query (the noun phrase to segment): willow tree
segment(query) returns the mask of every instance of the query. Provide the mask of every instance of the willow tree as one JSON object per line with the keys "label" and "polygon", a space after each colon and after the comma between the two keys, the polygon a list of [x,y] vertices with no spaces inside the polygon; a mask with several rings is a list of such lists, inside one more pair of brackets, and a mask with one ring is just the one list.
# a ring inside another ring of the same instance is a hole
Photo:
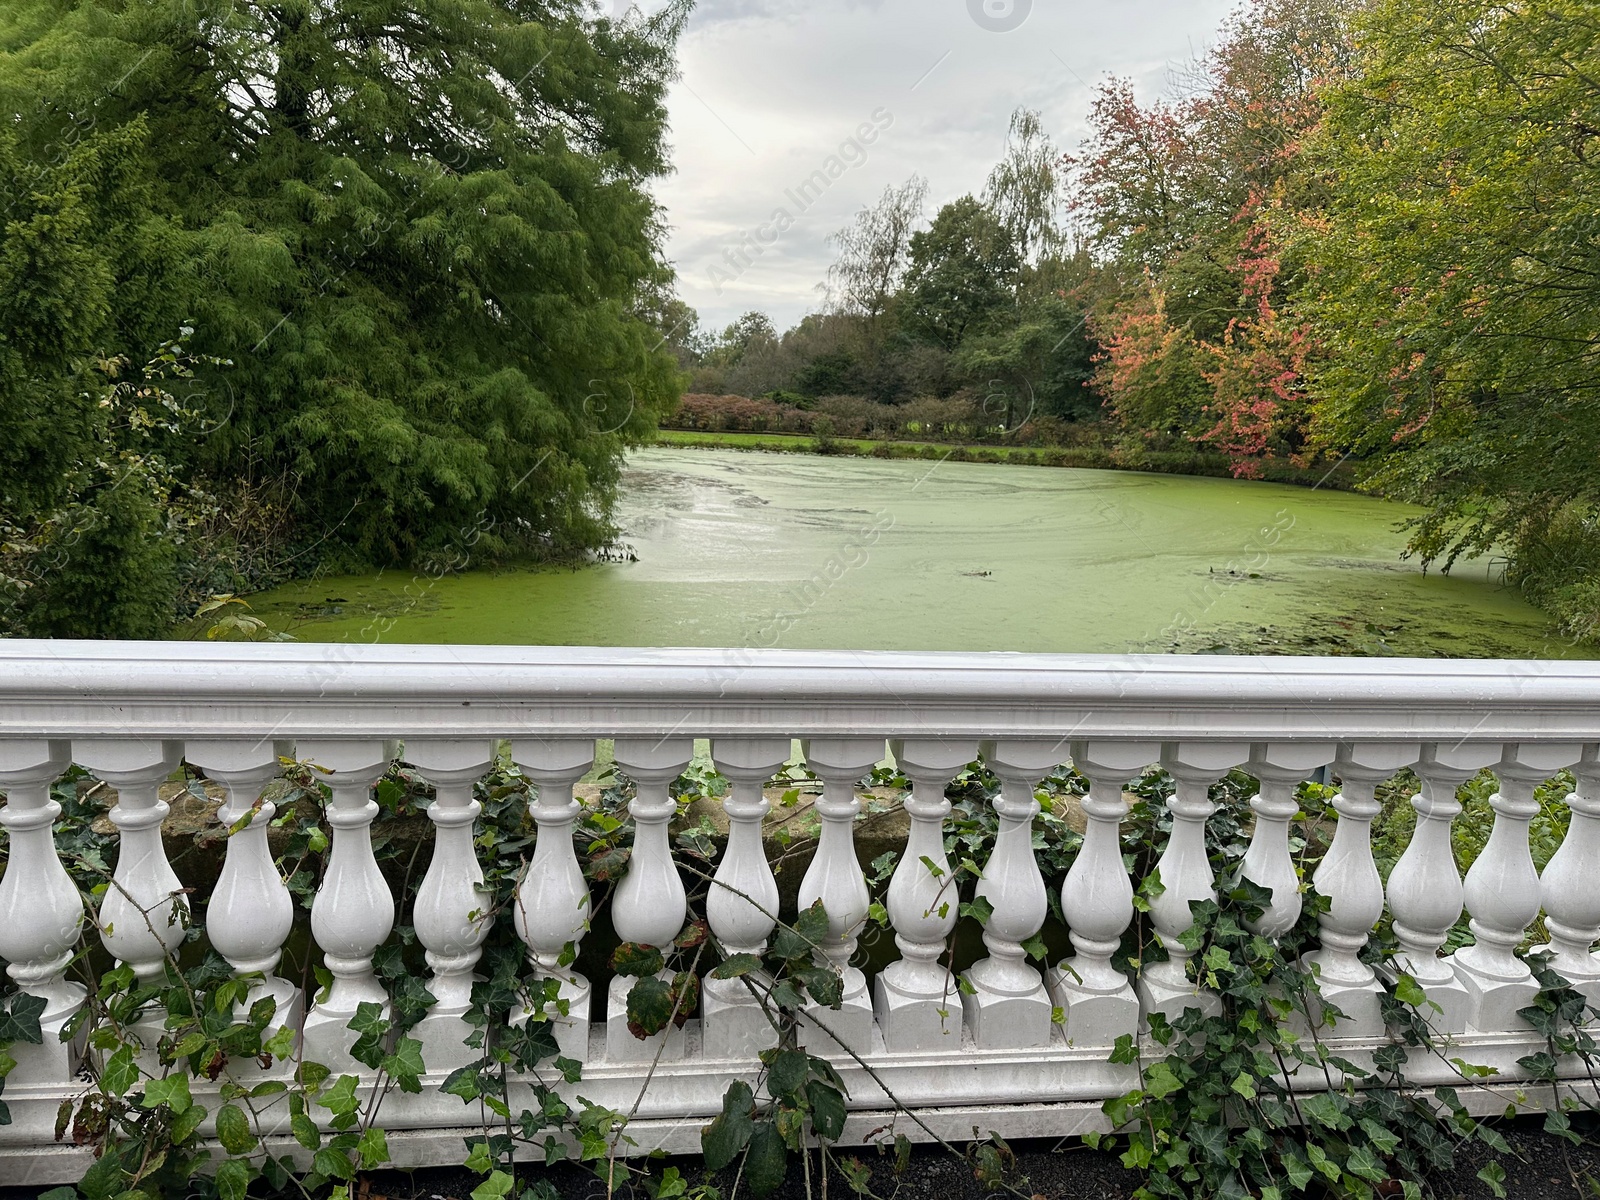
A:
{"label": "willow tree", "polygon": [[[273,489],[289,513],[284,560],[390,564],[469,544],[474,554],[565,551],[604,541],[622,453],[675,398],[680,377],[658,334],[637,316],[642,298],[669,278],[650,181],[667,171],[664,99],[686,3],[649,18],[606,19],[570,0],[22,0],[0,14],[0,93],[20,158],[48,164],[114,129],[137,132],[136,181],[149,211],[98,318],[68,351],[129,354],[135,362],[184,322],[194,326],[193,349],[234,363],[210,384],[212,420],[190,463],[228,505],[247,507]],[[139,263],[162,262],[159,287]]]}

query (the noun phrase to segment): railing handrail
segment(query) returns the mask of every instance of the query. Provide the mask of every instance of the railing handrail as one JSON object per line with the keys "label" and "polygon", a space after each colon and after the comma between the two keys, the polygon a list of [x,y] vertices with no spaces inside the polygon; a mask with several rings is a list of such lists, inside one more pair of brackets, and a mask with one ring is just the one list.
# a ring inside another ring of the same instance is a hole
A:
{"label": "railing handrail", "polygon": [[854,735],[1201,739],[1563,741],[1600,739],[1600,661],[1476,660],[732,649],[0,640],[0,736],[186,738],[341,736],[507,736],[529,731],[541,737]]}

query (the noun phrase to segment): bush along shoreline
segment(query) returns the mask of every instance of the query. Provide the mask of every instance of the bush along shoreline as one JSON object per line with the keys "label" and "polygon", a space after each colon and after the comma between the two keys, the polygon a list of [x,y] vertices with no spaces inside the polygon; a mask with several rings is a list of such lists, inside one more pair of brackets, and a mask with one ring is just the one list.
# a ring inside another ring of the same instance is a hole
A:
{"label": "bush along shoreline", "polygon": [[[987,439],[971,436],[961,427],[930,430],[934,437],[888,436],[872,425],[842,436],[838,423],[823,414],[790,409],[796,416],[815,420],[783,421],[801,428],[743,427],[733,422],[694,426],[676,420],[659,428],[654,444],[665,447],[900,459],[993,463],[1044,467],[1132,471],[1233,479],[1237,476],[1227,455],[1177,447],[1149,447],[1110,437],[1097,426],[1068,426],[1068,445],[1052,436],[1056,431],[1025,426],[1013,435]],[[1348,491],[1357,489],[1356,476],[1344,464],[1305,466],[1278,461],[1263,463],[1257,481]],[[742,397],[705,397],[718,400],[745,401]],[[744,401],[753,406],[764,402]]]}

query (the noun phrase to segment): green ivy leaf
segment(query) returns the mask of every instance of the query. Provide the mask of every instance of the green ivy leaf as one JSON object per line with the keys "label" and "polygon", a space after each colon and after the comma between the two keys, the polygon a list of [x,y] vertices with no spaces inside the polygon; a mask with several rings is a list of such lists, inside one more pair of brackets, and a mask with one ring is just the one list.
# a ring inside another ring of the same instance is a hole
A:
{"label": "green ivy leaf", "polygon": [[1234,1157],[1230,1152],[1230,1129],[1224,1124],[1194,1124],[1189,1127],[1188,1132],[1190,1138],[1204,1153],[1208,1159],[1221,1165],[1233,1165]]}
{"label": "green ivy leaf", "polygon": [[653,1200],[674,1200],[687,1194],[688,1185],[677,1168],[670,1166],[664,1169],[661,1179],[657,1181],[647,1176],[645,1180],[646,1188]]}
{"label": "green ivy leaf", "polygon": [[1161,1099],[1184,1087],[1182,1082],[1165,1061],[1159,1061],[1144,1070],[1145,1090],[1155,1099]]}
{"label": "green ivy leaf", "polygon": [[1381,1182],[1389,1178],[1389,1173],[1383,1168],[1372,1149],[1365,1145],[1358,1145],[1351,1149],[1344,1166],[1346,1171],[1372,1182]]}
{"label": "green ivy leaf", "polygon": [[490,1177],[471,1190],[472,1200],[502,1200],[510,1194],[510,1188],[517,1186],[517,1181],[504,1171],[491,1171]]}
{"label": "green ivy leaf", "polygon": [[368,1001],[359,1003],[357,1011],[348,1023],[348,1028],[359,1034],[350,1051],[353,1058],[370,1068],[377,1069],[383,1058],[382,1043],[393,1024],[380,1003]]}
{"label": "green ivy leaf", "polygon": [[153,1079],[145,1082],[142,1104],[144,1108],[150,1109],[166,1103],[176,1115],[180,1115],[189,1109],[192,1104],[187,1074],[179,1072],[160,1079]]}
{"label": "green ivy leaf", "polygon": [[360,1103],[356,1093],[359,1081],[356,1075],[342,1075],[333,1086],[325,1090],[316,1100],[317,1105],[328,1109],[336,1119],[342,1118],[347,1121],[355,1115]]}
{"label": "green ivy leaf", "polygon": [[19,1042],[42,1045],[43,1039],[40,1018],[47,1004],[44,997],[25,992],[17,992],[12,995],[9,1005],[0,1010],[0,1043]]}
{"label": "green ivy leaf", "polygon": [[986,927],[993,913],[993,905],[986,897],[977,896],[969,903],[962,903],[959,907],[959,915],[964,918],[969,917],[977,920],[979,924]]}
{"label": "green ivy leaf", "polygon": [[1127,1125],[1135,1118],[1136,1107],[1144,1096],[1142,1089],[1137,1089],[1120,1096],[1109,1099],[1102,1104],[1102,1109],[1114,1129],[1120,1129]]}
{"label": "green ivy leaf", "polygon": [[1498,1200],[1504,1200],[1507,1194],[1504,1184],[1506,1177],[1504,1169],[1499,1162],[1490,1162],[1477,1172],[1477,1178],[1486,1184]]}
{"label": "green ivy leaf", "polygon": [[554,1061],[554,1066],[562,1075],[564,1081],[568,1083],[578,1083],[581,1079],[583,1065],[581,1061],[571,1059],[564,1056],[558,1056]]}
{"label": "green ivy leaf", "polygon": [[1122,1034],[1117,1037],[1111,1054],[1108,1061],[1114,1064],[1131,1064],[1136,1062],[1138,1058],[1138,1049],[1131,1034]]}
{"label": "green ivy leaf", "polygon": [[1371,1118],[1363,1118],[1359,1123],[1360,1127],[1367,1135],[1377,1153],[1385,1155],[1392,1154],[1400,1143],[1400,1137]]}
{"label": "green ivy leaf", "polygon": [[132,1047],[124,1044],[107,1060],[101,1075],[101,1087],[111,1095],[122,1096],[138,1081],[140,1074]]}
{"label": "green ivy leaf", "polygon": [[1339,1183],[1342,1173],[1338,1164],[1328,1156],[1321,1146],[1314,1141],[1306,1142],[1307,1153],[1313,1167],[1324,1175],[1330,1182],[1335,1184]]}
{"label": "green ivy leaf", "polygon": [[362,1134],[357,1144],[362,1169],[372,1169],[389,1161],[389,1151],[387,1146],[385,1130],[377,1127],[369,1127]]}
{"label": "green ivy leaf", "polygon": [[470,1103],[483,1095],[478,1065],[474,1064],[459,1068],[451,1072],[440,1086],[441,1093],[458,1096],[465,1102]]}
{"label": "green ivy leaf", "polygon": [[382,1068],[396,1080],[403,1092],[417,1093],[421,1091],[420,1077],[426,1069],[421,1055],[422,1043],[413,1037],[401,1036],[394,1051],[382,1060]]}
{"label": "green ivy leaf", "polygon": [[1314,1175],[1314,1171],[1304,1158],[1292,1150],[1286,1150],[1282,1159],[1285,1174],[1296,1192],[1303,1191]]}
{"label": "green ivy leaf", "polygon": [[1308,1096],[1300,1102],[1301,1111],[1312,1120],[1331,1129],[1340,1130],[1349,1128],[1353,1123],[1347,1111],[1348,1101],[1343,1096],[1325,1092]]}
{"label": "green ivy leaf", "polygon": [[1415,1008],[1420,1008],[1428,1002],[1425,992],[1415,978],[1401,971],[1397,978],[1394,991],[1396,998],[1402,1002]]}

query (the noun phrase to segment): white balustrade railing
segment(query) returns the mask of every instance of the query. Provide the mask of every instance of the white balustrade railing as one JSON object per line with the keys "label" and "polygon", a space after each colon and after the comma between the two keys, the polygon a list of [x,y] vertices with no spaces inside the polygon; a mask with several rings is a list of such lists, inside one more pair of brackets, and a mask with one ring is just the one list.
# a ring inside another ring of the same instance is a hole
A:
{"label": "white balustrade railing", "polygon": [[[50,1180],[82,1166],[50,1133],[59,1101],[83,1091],[86,1045],[59,1038],[87,995],[67,974],[89,917],[106,953],[152,983],[189,934],[191,896],[163,848],[161,784],[186,760],[222,788],[226,844],[217,885],[193,899],[210,945],[250,985],[245,1007],[269,996],[308,1059],[362,1075],[349,1023],[362,1003],[390,1004],[373,961],[400,921],[415,929],[435,1003],[415,1031],[428,1069],[422,1093],[387,1099],[384,1119],[399,1161],[453,1160],[471,1116],[439,1083],[478,1053],[465,1047],[473,984],[493,921],[508,921],[558,999],[512,1019],[551,1019],[563,1055],[584,1062],[583,1095],[635,1113],[631,1150],[690,1149],[731,1078],[753,1079],[775,1032],[744,979],[707,979],[693,1019],[642,1040],[627,1029],[627,977],[598,988],[573,966],[594,911],[572,838],[583,809],[573,795],[603,741],[633,785],[631,854],[605,918],[618,939],[667,948],[686,926],[689,892],[669,831],[678,808],[669,791],[703,738],[730,789],[722,800],[729,833],[710,880],[690,879],[723,953],[761,953],[786,913],[763,840],[767,782],[790,761],[795,739],[823,788],[814,806],[821,833],[797,894],[800,909],[821,901],[829,926],[815,963],[842,976],[843,1005],[806,1010],[804,1043],[838,1062],[856,1111],[845,1140],[866,1138],[897,1105],[917,1110],[925,1133],[1066,1134],[1101,1125],[1098,1101],[1127,1090],[1136,1068],[1107,1061],[1116,1039],[1145,1030],[1149,1014],[1219,1009],[1188,967],[1190,906],[1216,894],[1204,840],[1215,783],[1239,766],[1261,784],[1238,818],[1250,832],[1240,871],[1272,896],[1254,932],[1280,938],[1302,915],[1297,788],[1311,776],[1337,779],[1336,826],[1313,883],[1329,902],[1305,967],[1343,1018],[1328,1032],[1354,1060],[1385,1043],[1381,972],[1410,974],[1437,1007],[1431,1024],[1509,1081],[1520,1078],[1516,1059],[1543,1045],[1518,1014],[1537,989],[1523,955],[1541,913],[1554,967],[1596,1001],[1600,991],[1600,664],[1560,663],[432,647],[13,642],[0,643],[0,821],[10,840],[0,891],[0,949],[15,987],[43,999],[44,1045],[14,1045],[0,1158]],[[279,966],[300,918],[267,842],[281,754],[306,762],[330,788],[331,846],[308,926],[332,983],[310,995]],[[871,901],[857,846],[858,780],[889,755],[913,784],[904,804],[910,830],[884,898],[898,956],[869,979],[857,952]],[[980,753],[1002,784],[993,801],[1000,831],[972,891],[987,911],[981,957],[959,973],[948,951],[962,896],[943,842],[951,810],[944,789]],[[534,790],[529,811],[537,836],[508,912],[493,912],[474,838],[475,790],[501,743]],[[406,762],[433,787],[431,853],[414,900],[403,913],[373,854],[374,787],[398,738]],[[63,866],[51,830],[61,813],[49,786],[74,762],[115,790],[116,869],[91,912]],[[1148,922],[1166,958],[1125,971],[1118,952],[1135,916],[1135,888],[1120,843],[1129,783],[1156,764],[1175,782]],[[1065,877],[1047,877],[1035,849],[1040,780],[1066,762],[1088,781],[1082,845]],[[1381,787],[1405,768],[1420,778],[1415,830],[1384,885],[1371,846]],[[1463,880],[1451,844],[1460,786],[1486,768],[1497,778],[1492,834]],[[1571,769],[1570,829],[1540,878],[1529,847],[1537,786]],[[1072,953],[1053,966],[1032,956],[1057,888]],[[1400,952],[1377,971],[1361,954],[1387,910]],[[147,1008],[132,1031],[151,1062],[165,1014]],[[1442,1055],[1414,1068],[1419,1084],[1458,1083]],[[1466,911],[1471,942],[1443,952]]]}

